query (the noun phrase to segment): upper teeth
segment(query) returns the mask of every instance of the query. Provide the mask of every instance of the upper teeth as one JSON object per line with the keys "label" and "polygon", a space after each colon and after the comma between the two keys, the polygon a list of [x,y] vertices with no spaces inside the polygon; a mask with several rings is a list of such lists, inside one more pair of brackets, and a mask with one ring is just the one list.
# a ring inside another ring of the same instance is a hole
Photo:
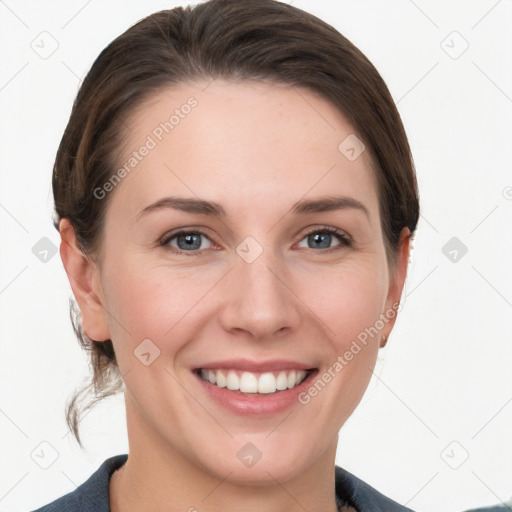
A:
{"label": "upper teeth", "polygon": [[301,383],[307,375],[307,371],[303,370],[287,370],[274,373],[269,372],[258,374],[245,371],[238,375],[236,371],[232,370],[211,370],[201,369],[200,373],[203,380],[207,381],[219,387],[226,387],[230,390],[238,390],[245,393],[272,393],[281,390],[292,388]]}

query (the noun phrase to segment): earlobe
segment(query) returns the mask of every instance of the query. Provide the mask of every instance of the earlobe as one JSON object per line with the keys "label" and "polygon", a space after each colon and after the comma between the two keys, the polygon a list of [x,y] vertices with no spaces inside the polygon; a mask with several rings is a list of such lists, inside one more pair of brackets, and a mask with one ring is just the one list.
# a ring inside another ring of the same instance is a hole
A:
{"label": "earlobe", "polygon": [[390,276],[390,280],[388,294],[385,306],[384,315],[388,318],[388,322],[382,333],[381,343],[381,347],[385,346],[395,323],[402,293],[405,282],[409,260],[411,235],[410,230],[406,227],[401,230],[396,257],[396,263]]}
{"label": "earlobe", "polygon": [[79,246],[74,229],[68,219],[62,219],[59,223],[59,231],[61,238],[60,255],[72,289],[75,299],[79,306],[81,314],[82,329],[88,338],[95,341],[102,341],[110,339],[110,335],[99,276],[98,265],[82,252]]}

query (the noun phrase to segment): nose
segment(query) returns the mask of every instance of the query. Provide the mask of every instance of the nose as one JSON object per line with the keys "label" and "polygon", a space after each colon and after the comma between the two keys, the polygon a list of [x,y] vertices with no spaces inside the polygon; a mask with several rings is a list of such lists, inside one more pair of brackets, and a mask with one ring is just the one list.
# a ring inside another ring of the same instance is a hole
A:
{"label": "nose", "polygon": [[234,333],[242,332],[258,341],[266,340],[288,331],[295,331],[303,316],[301,312],[301,302],[293,289],[290,274],[279,260],[272,256],[270,251],[265,251],[253,262],[249,263],[242,258],[235,258],[235,266],[228,276],[228,282],[225,282],[223,308],[220,315],[223,328],[227,331]]}

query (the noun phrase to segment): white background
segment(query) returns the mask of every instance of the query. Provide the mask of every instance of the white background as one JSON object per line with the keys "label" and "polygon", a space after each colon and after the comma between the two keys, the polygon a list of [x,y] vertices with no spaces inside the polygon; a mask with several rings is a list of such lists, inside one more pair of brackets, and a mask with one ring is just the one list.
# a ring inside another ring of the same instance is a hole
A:
{"label": "white background", "polygon": [[[457,511],[508,500],[512,495],[512,351],[510,321],[512,311],[511,232],[512,210],[512,1],[354,0],[328,1],[294,0],[293,5],[314,13],[337,28],[368,56],[386,81],[400,111],[413,150],[420,188],[422,211],[404,296],[404,306],[387,347],[381,351],[376,373],[363,400],[341,431],[337,463],[389,496],[417,511]],[[32,247],[44,236],[59,245],[59,236],[52,226],[51,173],[57,147],[69,117],[71,106],[81,81],[103,47],[143,16],[180,4],[172,1],[53,1],[0,0],[0,142],[0,227],[1,380],[0,395],[0,511],[16,512],[36,508],[72,490],[90,476],[108,456],[128,452],[122,394],[105,401],[85,417],[80,428],[87,451],[82,452],[67,430],[64,418],[64,403],[89,373],[88,360],[77,344],[68,316],[70,288],[58,254],[44,264],[32,252]],[[30,47],[45,30],[59,43],[56,51],[44,60]],[[464,243],[469,252],[452,263],[441,248],[454,236]],[[51,449],[40,442],[49,443],[59,456],[48,469],[42,469],[30,455],[41,449],[51,458]]]}

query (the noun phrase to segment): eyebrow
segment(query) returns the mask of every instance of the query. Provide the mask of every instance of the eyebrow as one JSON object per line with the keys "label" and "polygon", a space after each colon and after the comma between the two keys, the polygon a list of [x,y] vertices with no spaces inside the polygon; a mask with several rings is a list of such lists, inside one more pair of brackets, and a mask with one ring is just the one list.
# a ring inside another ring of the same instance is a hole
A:
{"label": "eyebrow", "polygon": [[[136,220],[148,213],[164,209],[173,209],[185,212],[218,217],[225,218],[227,214],[223,207],[216,202],[193,198],[173,197],[165,197],[147,206],[140,212],[136,215]],[[302,200],[294,204],[290,211],[295,214],[304,214],[330,211],[344,209],[355,209],[363,212],[370,219],[369,211],[365,205],[353,197],[345,196],[329,196],[316,199],[312,199]]]}

